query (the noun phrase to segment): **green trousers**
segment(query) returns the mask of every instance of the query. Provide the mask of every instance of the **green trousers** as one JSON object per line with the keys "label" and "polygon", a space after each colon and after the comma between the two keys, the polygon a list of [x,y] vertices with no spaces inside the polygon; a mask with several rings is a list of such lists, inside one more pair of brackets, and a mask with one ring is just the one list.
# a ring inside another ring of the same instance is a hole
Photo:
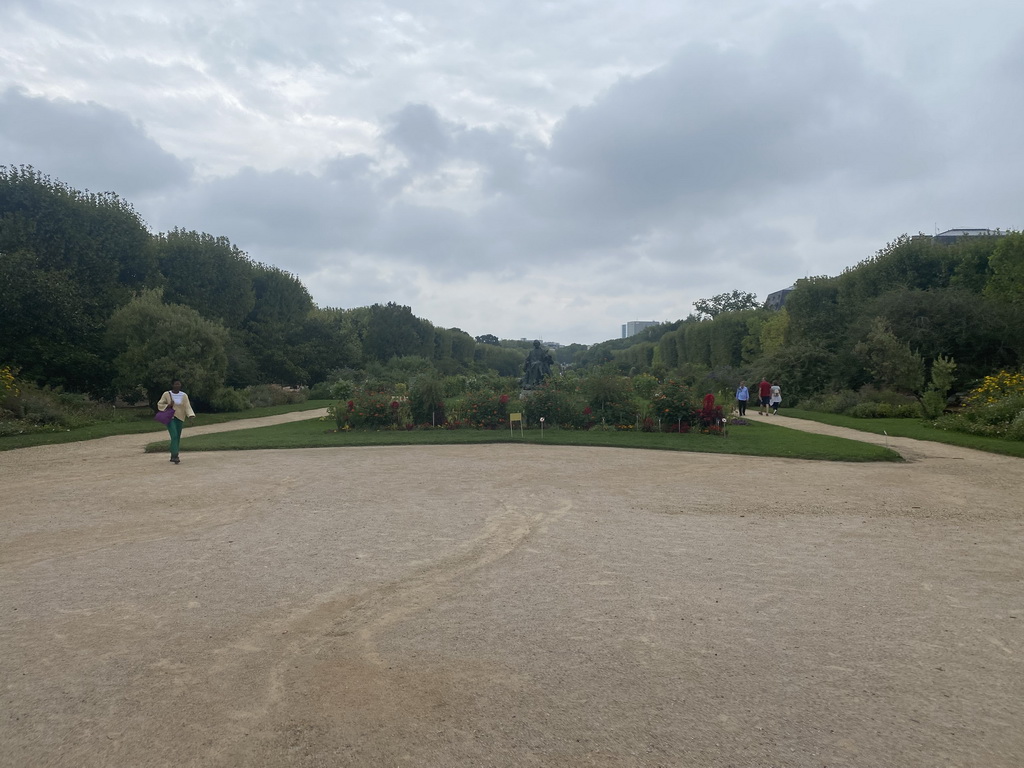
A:
{"label": "green trousers", "polygon": [[178,456],[179,452],[180,439],[181,433],[184,427],[184,422],[176,418],[172,418],[168,425],[168,429],[170,436],[170,447],[171,457],[174,458]]}

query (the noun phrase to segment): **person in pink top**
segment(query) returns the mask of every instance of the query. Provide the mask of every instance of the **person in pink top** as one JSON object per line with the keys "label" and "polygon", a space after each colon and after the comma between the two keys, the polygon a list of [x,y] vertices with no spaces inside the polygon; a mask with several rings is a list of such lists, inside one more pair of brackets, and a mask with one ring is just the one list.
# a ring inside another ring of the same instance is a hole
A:
{"label": "person in pink top", "polygon": [[763,378],[758,385],[759,401],[759,415],[768,415],[771,392],[771,385],[766,378]]}

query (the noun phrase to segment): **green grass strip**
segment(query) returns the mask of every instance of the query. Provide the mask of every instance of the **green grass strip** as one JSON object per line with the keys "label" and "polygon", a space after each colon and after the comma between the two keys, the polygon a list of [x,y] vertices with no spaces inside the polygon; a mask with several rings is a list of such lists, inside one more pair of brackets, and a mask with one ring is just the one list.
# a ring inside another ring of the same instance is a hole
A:
{"label": "green grass strip", "polygon": [[[144,411],[126,419],[99,422],[83,427],[55,432],[43,432],[4,436],[0,437],[0,451],[34,446],[75,442],[118,435],[166,432],[166,427],[153,420],[153,412],[140,408]],[[323,408],[329,406],[333,401],[320,400],[295,404],[255,408],[244,411],[228,413],[198,414],[192,425],[201,426]]]}
{"label": "green grass strip", "polygon": [[[801,432],[765,423],[731,426],[726,437],[695,434],[674,434],[625,431],[583,431],[548,429],[529,429],[522,437],[517,430],[511,437],[507,430],[459,430],[365,431],[335,432],[331,421],[316,419],[272,426],[189,437],[186,429],[181,448],[186,451],[209,451],[405,445],[456,445],[476,443],[520,443],[577,446],[632,448],[854,462],[902,460],[898,453],[883,447],[848,439]],[[168,440],[147,445],[146,452],[163,452],[168,450]]]}
{"label": "green grass strip", "polygon": [[903,418],[858,418],[836,414],[815,412],[796,409],[787,409],[784,415],[881,435],[885,432],[890,436],[930,441],[970,448],[987,452],[1024,458],[1024,442],[970,434],[937,428],[930,423],[919,419]]}

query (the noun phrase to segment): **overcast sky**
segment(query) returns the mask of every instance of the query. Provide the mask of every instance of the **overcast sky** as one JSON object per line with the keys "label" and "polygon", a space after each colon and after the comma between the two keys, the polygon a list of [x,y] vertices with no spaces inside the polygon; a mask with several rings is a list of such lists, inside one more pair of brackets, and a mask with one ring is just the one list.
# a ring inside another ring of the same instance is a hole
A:
{"label": "overcast sky", "polygon": [[320,306],[351,307],[395,300],[439,326],[509,338],[591,343],[616,337],[628,320],[675,320],[688,315],[696,299],[739,288],[764,297],[806,275],[835,274],[869,256],[899,235],[961,227],[1023,228],[1024,6],[1019,0],[773,0],[561,0],[557,2],[437,0],[269,2],[254,0],[0,0],[0,165],[29,165],[77,188],[116,192],[132,203],[155,233],[177,227],[226,236],[255,259],[299,274]]}

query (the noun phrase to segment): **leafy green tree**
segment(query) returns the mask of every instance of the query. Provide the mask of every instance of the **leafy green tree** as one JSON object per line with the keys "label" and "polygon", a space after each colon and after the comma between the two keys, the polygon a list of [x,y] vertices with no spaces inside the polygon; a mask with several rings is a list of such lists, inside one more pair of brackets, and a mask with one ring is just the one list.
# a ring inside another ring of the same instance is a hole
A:
{"label": "leafy green tree", "polygon": [[486,334],[479,336],[475,337],[475,341],[479,343],[488,344],[496,346],[500,346],[500,341],[498,337],[492,334]]}
{"label": "leafy green tree", "polygon": [[654,342],[645,341],[620,350],[613,350],[613,361],[621,372],[638,372],[648,370],[652,364],[656,347]]}
{"label": "leafy green tree", "polygon": [[861,360],[865,368],[869,372],[880,387],[902,392],[916,394],[920,393],[924,377],[924,367],[922,357],[911,350],[909,344],[900,341],[892,332],[883,318],[876,318],[865,340],[856,345],[854,352]]}
{"label": "leafy green tree", "polygon": [[930,419],[935,419],[942,415],[947,401],[947,396],[954,383],[954,373],[957,366],[953,359],[940,355],[932,364],[930,385],[921,400],[921,408],[923,416]]}
{"label": "leafy green tree", "polygon": [[762,372],[770,381],[779,382],[785,394],[786,402],[791,406],[812,395],[838,388],[844,384],[836,376],[837,362],[837,355],[823,345],[806,342],[785,345],[771,354],[765,356],[758,362]]}
{"label": "leafy green tree", "polygon": [[679,363],[679,352],[677,342],[677,337],[680,332],[676,331],[665,335],[659,340],[658,344],[656,360],[668,369],[675,369]]}
{"label": "leafy green tree", "polygon": [[304,383],[315,383],[327,380],[333,371],[358,365],[361,355],[361,349],[349,317],[343,310],[331,309],[314,309],[298,324],[294,326],[290,335],[292,348],[289,353],[304,373]]}
{"label": "leafy green tree", "polygon": [[315,306],[307,289],[295,275],[279,268],[261,263],[252,263],[251,267],[252,283],[254,298],[252,309],[247,319],[248,324],[294,324],[302,321]]}
{"label": "leafy green tree", "polygon": [[209,402],[223,386],[227,367],[226,347],[229,338],[226,330],[220,323],[205,319],[193,308],[163,303],[158,289],[144,292],[113,314],[107,327],[106,340],[114,354],[115,388],[120,394],[132,397],[143,391],[152,406],[175,379],[180,379],[192,398],[198,402]]}
{"label": "leafy green tree", "polygon": [[992,274],[985,289],[986,294],[1000,301],[1024,309],[1024,233],[1015,232],[999,239],[992,252],[989,263]]}
{"label": "leafy green tree", "polygon": [[744,343],[748,336],[748,323],[751,318],[751,313],[735,311],[720,314],[709,323],[705,323],[710,329],[710,356],[709,363],[712,368],[741,365],[743,361]]}
{"label": "leafy green tree", "polygon": [[834,346],[844,335],[849,324],[839,306],[839,296],[838,283],[836,279],[823,276],[817,276],[798,280],[793,291],[787,296],[786,307],[790,322],[790,339],[794,342],[805,342],[812,345]]}
{"label": "leafy green tree", "polygon": [[79,192],[28,167],[15,168],[0,166],[0,297],[5,319],[0,347],[6,359],[21,366],[23,376],[34,381],[99,394],[104,391],[111,377],[103,349],[103,325],[115,308],[128,301],[133,292],[158,281],[149,234],[136,212],[116,195]]}
{"label": "leafy green tree", "polygon": [[44,383],[72,386],[90,381],[91,377],[75,368],[91,367],[93,373],[102,373],[106,367],[100,356],[84,342],[94,330],[95,322],[86,311],[80,286],[68,270],[50,270],[42,268],[39,258],[32,251],[21,250],[9,253],[0,253],[0,304],[3,308],[3,330],[0,334],[0,359],[21,366],[23,379]]}
{"label": "leafy green tree", "polygon": [[714,318],[724,313],[758,308],[760,305],[755,294],[734,290],[733,291],[716,295],[708,299],[700,299],[694,302],[694,307],[699,317],[704,318]]}
{"label": "leafy green tree", "polygon": [[766,318],[762,323],[759,330],[759,344],[762,354],[772,354],[783,346],[789,326],[789,314],[787,309],[783,307]]}
{"label": "leafy green tree", "polygon": [[521,376],[526,353],[523,349],[508,348],[504,345],[500,346],[495,346],[487,344],[477,344],[474,354],[474,361],[480,368],[494,370],[499,376]]}
{"label": "leafy green tree", "polygon": [[1014,350],[1024,319],[1013,308],[990,297],[955,286],[925,290],[899,290],[886,293],[864,305],[865,315],[851,325],[851,347],[869,331],[872,319],[881,316],[895,336],[906,342],[925,360],[933,360],[941,355],[954,354],[958,362],[957,375],[962,386],[995,370],[1014,365],[1019,358]]}
{"label": "leafy green tree", "polygon": [[252,267],[246,256],[225,237],[216,237],[203,233],[176,229],[156,236],[154,245],[160,270],[165,280],[164,296],[168,303],[181,304],[193,308],[205,317],[219,319],[228,327],[240,327],[255,306]]}
{"label": "leafy green tree", "polygon": [[451,357],[462,370],[472,364],[474,358],[474,354],[477,342],[467,333],[458,328],[451,328],[446,331],[451,334]]}
{"label": "leafy green tree", "polygon": [[386,305],[376,304],[371,306],[363,340],[363,351],[365,359],[386,362],[394,356],[420,355],[429,358],[433,356],[433,330],[431,326],[413,315],[409,307],[390,302]]}

